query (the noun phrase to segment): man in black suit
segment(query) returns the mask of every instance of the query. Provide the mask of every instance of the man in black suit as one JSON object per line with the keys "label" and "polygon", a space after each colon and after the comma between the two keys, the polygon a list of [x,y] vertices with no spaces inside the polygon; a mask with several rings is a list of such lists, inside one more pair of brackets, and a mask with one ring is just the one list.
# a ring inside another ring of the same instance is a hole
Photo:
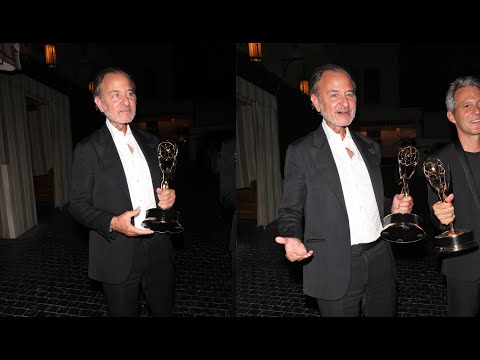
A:
{"label": "man in black suit", "polygon": [[381,157],[379,145],[370,139],[351,132],[348,127],[354,119],[356,111],[356,85],[348,72],[340,66],[329,64],[317,69],[311,78],[310,97],[315,110],[323,116],[323,121],[317,130],[290,144],[287,150],[285,162],[283,197],[279,211],[279,218],[277,242],[285,245],[286,257],[291,261],[304,261],[303,272],[303,289],[305,294],[315,298],[322,316],[329,317],[358,316],[394,316],[396,309],[396,274],[390,244],[380,237],[384,210],[389,210],[393,213],[410,213],[413,206],[413,197],[396,194],[393,201],[384,198],[383,183],[380,166]]}
{"label": "man in black suit", "polygon": [[152,316],[171,316],[174,298],[175,276],[172,242],[169,235],[143,228],[141,224],[148,209],[159,207],[166,210],[174,205],[176,195],[174,189],[160,189],[160,170],[157,158],[158,137],[147,132],[131,128],[129,124],[135,117],[137,101],[134,82],[129,74],[119,68],[107,68],[97,75],[93,94],[95,105],[106,117],[105,123],[96,131],[78,143],[74,151],[70,203],[70,212],[77,221],[89,229],[89,277],[102,283],[108,306],[109,315],[113,317],[133,317],[139,315],[140,289],[142,290]]}
{"label": "man in black suit", "polygon": [[[439,201],[437,193],[432,187],[428,185],[428,199],[434,226],[442,232],[449,229],[448,225],[455,220],[454,225],[460,229],[472,230],[476,243],[480,244],[480,93],[480,79],[472,75],[458,78],[450,84],[446,96],[447,119],[456,126],[458,138],[431,154],[431,156],[440,159],[445,166],[449,166],[451,175],[450,192],[445,202]],[[446,256],[442,260],[442,272],[445,276],[447,284],[448,316],[457,316],[469,317],[478,316],[480,308],[480,249],[464,251]]]}

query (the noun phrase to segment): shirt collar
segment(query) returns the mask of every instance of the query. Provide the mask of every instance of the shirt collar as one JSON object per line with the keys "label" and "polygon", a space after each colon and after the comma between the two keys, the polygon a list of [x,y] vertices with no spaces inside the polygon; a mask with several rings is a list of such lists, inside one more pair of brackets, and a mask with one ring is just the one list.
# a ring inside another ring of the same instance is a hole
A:
{"label": "shirt collar", "polygon": [[325,119],[322,122],[322,126],[326,135],[328,143],[329,143],[333,153],[345,153],[345,147],[348,147],[354,154],[354,156],[359,152],[354,142],[350,131],[348,127],[345,128],[346,131],[344,140],[342,140],[341,135],[332,130],[327,124]]}
{"label": "shirt collar", "polygon": [[[332,130],[327,124],[325,119],[323,119],[322,124],[322,126],[329,142],[332,141],[338,141],[342,144],[342,140],[341,135]],[[350,131],[348,127],[345,127],[346,131],[345,138],[343,141],[353,141]]]}
{"label": "shirt collar", "polygon": [[123,132],[119,130],[112,125],[108,119],[106,119],[106,123],[107,127],[111,134],[113,138],[119,138],[121,135],[121,138],[125,138],[125,139],[130,136],[132,136],[132,132],[130,127],[128,123],[127,126],[127,130],[124,137],[124,135]]}

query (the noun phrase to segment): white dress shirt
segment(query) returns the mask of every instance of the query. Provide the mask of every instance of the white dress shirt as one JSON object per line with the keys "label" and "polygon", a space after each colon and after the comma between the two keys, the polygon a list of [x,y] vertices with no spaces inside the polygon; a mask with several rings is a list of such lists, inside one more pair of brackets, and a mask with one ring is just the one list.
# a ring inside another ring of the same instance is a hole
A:
{"label": "white dress shirt", "polygon": [[[149,168],[145,158],[132,133],[129,125],[127,125],[127,130],[125,135],[119,130],[114,127],[107,118],[106,123],[111,134],[120,157],[126,177],[131,200],[133,206],[132,210],[140,206],[140,212],[134,219],[134,226],[138,228],[145,229],[140,224],[145,220],[146,212],[148,209],[157,207],[156,197],[153,190],[153,184]],[[128,145],[133,148],[133,152],[131,152]]]}
{"label": "white dress shirt", "polygon": [[[323,120],[322,125],[327,137],[336,165],[339,174],[349,220],[351,244],[368,243],[378,239],[382,229],[382,225],[379,214],[376,200],[369,174],[363,159],[352,138],[348,126],[346,129],[346,135],[343,141],[340,134],[335,133]],[[353,153],[352,159],[347,153],[346,148],[347,146]]]}

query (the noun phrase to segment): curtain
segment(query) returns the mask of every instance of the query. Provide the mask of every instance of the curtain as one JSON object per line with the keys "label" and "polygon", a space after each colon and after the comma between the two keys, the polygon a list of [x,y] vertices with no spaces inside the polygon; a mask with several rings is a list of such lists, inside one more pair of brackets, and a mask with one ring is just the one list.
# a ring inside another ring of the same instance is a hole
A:
{"label": "curtain", "polygon": [[35,156],[41,156],[44,160],[48,167],[53,167],[54,171],[54,205],[57,209],[63,206],[69,201],[70,184],[70,175],[73,156],[70,111],[70,102],[67,96],[26,76],[22,76],[22,82],[24,90],[24,94],[41,103],[40,110],[40,118],[41,126],[45,129],[43,134],[51,137],[43,140],[47,143],[42,153]]}
{"label": "curtain", "polygon": [[237,102],[236,117],[236,131],[237,141],[236,146],[237,154],[236,177],[236,188],[248,188],[251,181],[256,179],[257,185],[257,226],[266,226],[276,220],[281,199],[281,179],[279,145],[278,132],[277,101],[276,97],[242,78],[237,75],[236,80],[236,96]]}
{"label": "curtain", "polygon": [[[70,181],[70,175],[72,160],[72,144],[70,110],[69,97],[22,74],[0,74],[0,165],[2,165],[2,174],[0,187],[0,237],[17,237],[38,223],[33,182],[33,176],[37,173],[44,173],[46,167],[54,167],[54,207],[62,207],[69,201]],[[38,108],[27,112],[27,97],[29,103],[39,104]],[[13,219],[13,223],[7,219]]]}
{"label": "curtain", "polygon": [[48,111],[48,106],[40,104],[33,110],[27,111],[27,119],[31,149],[32,169],[33,176],[47,175],[50,168],[54,168],[53,159],[53,154],[52,127],[49,120]]}

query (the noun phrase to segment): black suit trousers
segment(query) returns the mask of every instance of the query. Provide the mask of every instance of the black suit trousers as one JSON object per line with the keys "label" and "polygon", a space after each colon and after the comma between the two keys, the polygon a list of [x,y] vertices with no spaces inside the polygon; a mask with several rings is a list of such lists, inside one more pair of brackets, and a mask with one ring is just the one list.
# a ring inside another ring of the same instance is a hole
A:
{"label": "black suit trousers", "polygon": [[385,240],[380,239],[374,246],[366,250],[362,249],[358,246],[352,246],[352,260],[350,283],[346,294],[341,299],[333,301],[327,300],[317,299],[318,304],[321,316],[328,317],[356,317],[360,316],[371,317],[390,317],[395,315],[397,294],[395,270],[393,260]]}
{"label": "black suit trousers", "polygon": [[467,281],[459,279],[447,277],[447,288],[448,310],[448,317],[477,317],[480,313],[480,280],[472,281]]}
{"label": "black suit trousers", "polygon": [[156,233],[148,236],[140,236],[131,240],[136,242],[132,270],[128,278],[125,282],[118,284],[114,284],[102,283],[108,306],[108,312],[111,317],[137,317],[140,313],[140,296],[142,291],[146,301],[151,315],[156,317],[165,316],[172,316],[175,288],[175,271],[172,242],[169,235]]}

